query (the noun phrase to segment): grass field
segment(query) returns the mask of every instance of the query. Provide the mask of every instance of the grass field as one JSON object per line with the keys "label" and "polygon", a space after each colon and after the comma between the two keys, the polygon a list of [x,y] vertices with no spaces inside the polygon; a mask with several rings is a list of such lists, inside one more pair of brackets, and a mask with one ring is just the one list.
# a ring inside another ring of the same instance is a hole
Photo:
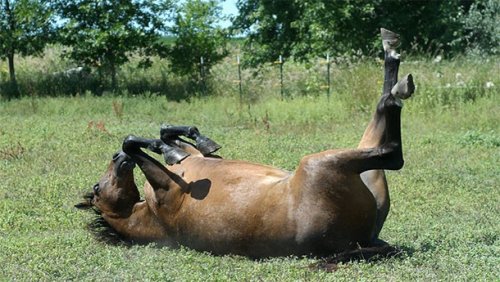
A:
{"label": "grass field", "polygon": [[[236,281],[324,281],[355,280],[404,281],[423,280],[468,281],[475,280],[498,281],[500,274],[500,194],[498,190],[500,179],[500,102],[498,64],[489,64],[490,68],[478,65],[469,72],[481,74],[466,82],[468,87],[456,88],[457,73],[469,73],[467,65],[446,65],[426,70],[424,65],[405,64],[402,72],[417,68],[417,92],[404,106],[402,120],[405,166],[401,171],[387,173],[393,204],[380,238],[403,249],[403,256],[374,262],[355,262],[344,264],[334,273],[311,270],[307,267],[318,260],[292,257],[255,261],[235,256],[216,257],[186,249],[172,250],[151,245],[129,247],[108,245],[98,242],[85,227],[94,216],[90,213],[77,210],[73,207],[104,171],[113,153],[118,150],[124,137],[129,134],[147,137],[157,137],[161,123],[196,125],[204,133],[223,145],[221,153],[225,158],[246,160],[273,165],[292,170],[303,155],[331,148],[355,147],[371,115],[380,87],[374,80],[359,79],[379,66],[373,64],[370,69],[352,69],[343,81],[338,73],[338,87],[331,100],[315,95],[294,95],[294,99],[282,101],[274,97],[260,98],[240,107],[237,95],[216,95],[206,98],[194,98],[187,102],[172,102],[161,96],[97,96],[85,95],[68,98],[45,98],[29,97],[0,103],[0,280],[85,280]],[[444,80],[434,84],[436,73],[444,72]],[[145,179],[137,172],[136,180],[141,183]],[[482,87],[491,79],[494,87]],[[371,89],[360,96],[359,92],[367,88]]]}

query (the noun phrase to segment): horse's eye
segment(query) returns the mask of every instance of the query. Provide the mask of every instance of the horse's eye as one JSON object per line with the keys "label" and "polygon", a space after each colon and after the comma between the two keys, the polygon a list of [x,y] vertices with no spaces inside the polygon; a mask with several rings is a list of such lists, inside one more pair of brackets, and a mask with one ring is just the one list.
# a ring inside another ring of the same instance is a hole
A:
{"label": "horse's eye", "polygon": [[98,183],[93,186],[93,190],[95,194],[98,194],[100,188]]}

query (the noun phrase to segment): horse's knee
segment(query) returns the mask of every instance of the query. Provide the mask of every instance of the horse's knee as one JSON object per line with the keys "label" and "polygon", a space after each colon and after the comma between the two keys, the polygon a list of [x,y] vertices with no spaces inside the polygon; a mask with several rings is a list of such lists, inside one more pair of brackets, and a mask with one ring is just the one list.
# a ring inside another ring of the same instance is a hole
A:
{"label": "horse's knee", "polygon": [[122,149],[125,153],[130,152],[137,149],[138,148],[137,143],[137,137],[133,135],[128,135],[124,140],[122,144]]}
{"label": "horse's knee", "polygon": [[185,136],[191,139],[196,139],[196,137],[200,135],[200,133],[198,129],[194,126],[180,126],[166,125],[162,125],[161,129],[160,130],[160,135],[163,140],[169,140],[173,138],[177,138],[179,136]]}

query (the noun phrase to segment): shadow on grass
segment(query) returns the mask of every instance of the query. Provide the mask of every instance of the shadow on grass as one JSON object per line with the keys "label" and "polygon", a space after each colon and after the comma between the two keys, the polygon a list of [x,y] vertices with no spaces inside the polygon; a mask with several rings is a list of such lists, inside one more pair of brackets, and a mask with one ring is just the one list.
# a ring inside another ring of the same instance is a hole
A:
{"label": "shadow on grass", "polygon": [[163,96],[172,101],[183,101],[198,96],[210,96],[213,92],[213,82],[209,79],[206,81],[197,80],[190,77],[170,77],[166,76],[159,78],[151,79],[145,76],[131,77],[127,77],[121,81],[114,89],[108,80],[101,78],[95,73],[76,74],[68,75],[61,72],[52,74],[36,73],[31,76],[27,77],[20,76],[14,89],[9,81],[0,81],[0,98],[7,99],[14,99],[24,97],[54,97],[84,95],[88,93],[97,96],[107,95],[109,92],[113,95],[156,95]]}
{"label": "shadow on grass", "polygon": [[321,259],[320,261],[309,266],[310,270],[322,270],[328,272],[333,272],[339,269],[339,264],[343,264],[353,262],[383,262],[383,261],[396,258],[401,259],[405,257],[411,256],[415,253],[415,249],[402,246],[392,246],[388,244],[383,244],[379,246],[366,247],[343,252],[327,257]]}
{"label": "shadow on grass", "polygon": [[[309,269],[315,271],[321,270],[328,272],[333,272],[339,269],[339,265],[352,262],[381,262],[395,258],[400,259],[411,256],[416,252],[416,249],[403,246],[393,246],[381,240],[372,247],[360,247],[357,249],[346,251],[329,256],[321,257],[319,262],[310,265]],[[151,243],[132,240],[121,235],[110,225],[103,218],[100,211],[91,204],[93,196],[91,192],[83,196],[85,201],[74,206],[80,209],[90,209],[95,212],[95,216],[92,221],[88,224],[88,228],[94,236],[98,242],[115,246],[124,247],[130,247],[134,245],[148,245]],[[157,248],[168,247],[176,249],[180,247],[179,245],[171,245],[155,244]],[[431,243],[427,246],[423,246],[422,251],[432,251],[435,247]],[[261,261],[261,259],[253,259],[256,261]],[[250,261],[253,258],[248,258]]]}
{"label": "shadow on grass", "polygon": [[[396,258],[401,260],[405,257],[411,256],[415,253],[415,249],[402,246],[392,246],[388,244],[382,244],[384,245],[363,248],[347,251],[330,256],[321,258],[319,262],[310,265],[308,269],[315,271],[320,271],[333,272],[339,269],[339,265],[354,262],[383,262],[387,260]],[[151,242],[141,242],[128,239],[118,234],[102,217],[99,211],[96,210],[96,217],[88,225],[88,227],[98,241],[102,243],[122,247],[130,247],[134,245],[149,245]],[[153,244],[159,248],[165,247],[165,245],[159,244]],[[247,258],[248,260],[261,261],[263,259],[258,259]],[[181,246],[167,246],[167,247],[176,249]],[[206,252],[202,253],[211,254]]]}

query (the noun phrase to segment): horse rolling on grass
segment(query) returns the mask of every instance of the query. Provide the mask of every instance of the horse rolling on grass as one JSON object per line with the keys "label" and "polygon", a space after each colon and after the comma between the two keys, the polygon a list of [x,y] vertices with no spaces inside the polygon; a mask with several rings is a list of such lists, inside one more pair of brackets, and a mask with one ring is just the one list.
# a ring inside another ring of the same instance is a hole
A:
{"label": "horse rolling on grass", "polygon": [[[115,154],[104,175],[78,207],[92,207],[99,212],[102,220],[121,238],[130,242],[142,243],[155,242],[172,247],[183,246],[216,254],[233,254],[256,258],[296,255],[329,256],[336,254],[337,262],[357,257],[368,258],[373,255],[390,253],[396,250],[378,238],[389,210],[389,195],[384,170],[399,170],[404,166],[400,126],[401,100],[410,97],[414,90],[412,75],[407,75],[397,82],[400,59],[394,48],[399,42],[399,35],[381,28],[385,59],[385,77],[383,92],[372,119],[356,149],[329,150],[303,157],[295,171],[290,172],[268,166],[235,160],[226,160],[212,154],[221,147],[200,133],[195,127],[179,126],[162,127],[159,139],[147,139],[131,136],[124,140],[121,151]],[[144,201],[141,198],[132,173],[136,164],[148,180],[144,186]],[[167,167],[141,150],[148,149],[165,157]],[[193,145],[178,137],[183,136],[194,140]]]}

